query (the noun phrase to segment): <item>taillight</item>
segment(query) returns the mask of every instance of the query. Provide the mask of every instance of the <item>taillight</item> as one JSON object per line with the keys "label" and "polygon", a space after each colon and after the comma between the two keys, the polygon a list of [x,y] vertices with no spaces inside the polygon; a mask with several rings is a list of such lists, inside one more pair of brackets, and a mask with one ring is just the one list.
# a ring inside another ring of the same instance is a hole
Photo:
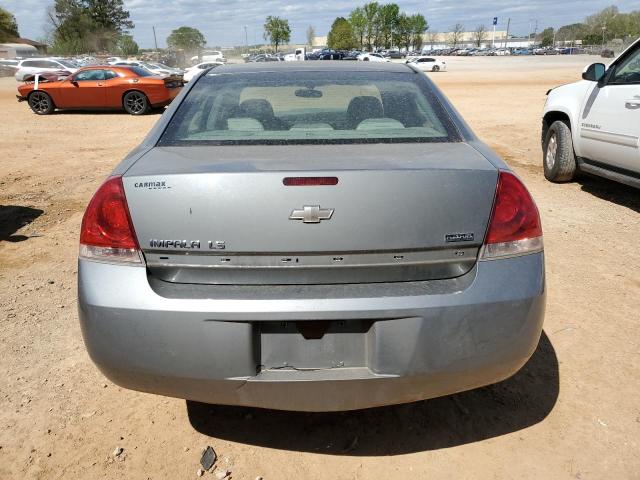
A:
{"label": "taillight", "polygon": [[121,177],[117,176],[108,179],[97,191],[90,202],[85,212],[82,222],[80,240],[80,249],[79,256],[86,259],[114,263],[124,263],[143,264],[130,216]]}
{"label": "taillight", "polygon": [[501,171],[499,175],[497,189],[489,227],[481,255],[481,259],[490,259],[539,252],[543,250],[543,241],[541,224],[538,210],[529,192],[520,180],[513,173]]}

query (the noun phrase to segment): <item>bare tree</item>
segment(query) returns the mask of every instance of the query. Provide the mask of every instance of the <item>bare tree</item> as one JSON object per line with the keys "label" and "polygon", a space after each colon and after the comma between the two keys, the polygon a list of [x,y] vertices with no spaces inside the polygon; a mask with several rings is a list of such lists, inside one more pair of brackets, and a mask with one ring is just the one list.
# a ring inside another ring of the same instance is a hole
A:
{"label": "bare tree", "polygon": [[427,39],[430,44],[432,51],[433,49],[433,45],[438,42],[439,37],[439,33],[440,32],[428,30],[430,31],[427,31]]}
{"label": "bare tree", "polygon": [[482,44],[482,42],[486,40],[487,36],[487,32],[486,28],[484,24],[480,24],[482,25],[478,25],[474,31],[473,36],[474,42],[476,46],[476,47],[480,48]]}
{"label": "bare tree", "polygon": [[307,43],[309,47],[312,47],[316,36],[315,27],[314,27],[310,25],[307,29],[306,31],[306,35]]}
{"label": "bare tree", "polygon": [[452,28],[451,26],[450,38],[450,42],[455,49],[462,39],[462,35],[464,31],[464,27],[461,23],[456,23]]}

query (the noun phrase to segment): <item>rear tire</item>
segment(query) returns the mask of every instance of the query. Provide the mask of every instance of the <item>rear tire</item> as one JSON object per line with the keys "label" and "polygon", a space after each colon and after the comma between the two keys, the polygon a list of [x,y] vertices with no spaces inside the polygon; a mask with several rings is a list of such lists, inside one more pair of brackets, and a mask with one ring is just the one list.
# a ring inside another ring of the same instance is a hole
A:
{"label": "rear tire", "polygon": [[441,68],[437,65],[434,65],[432,68],[432,72],[438,72],[440,69]]}
{"label": "rear tire", "polygon": [[147,113],[150,108],[150,104],[145,94],[141,92],[137,91],[130,91],[124,95],[123,100],[123,107],[126,112],[132,115],[143,115]]}
{"label": "rear tire", "polygon": [[543,158],[544,174],[546,179],[552,182],[568,182],[574,179],[576,172],[576,162],[570,127],[563,121],[558,120],[552,123],[546,134],[543,145]]}
{"label": "rear tire", "polygon": [[33,112],[39,115],[46,115],[51,114],[55,110],[55,106],[52,99],[50,95],[45,92],[40,90],[36,90],[29,94],[28,99],[29,105]]}

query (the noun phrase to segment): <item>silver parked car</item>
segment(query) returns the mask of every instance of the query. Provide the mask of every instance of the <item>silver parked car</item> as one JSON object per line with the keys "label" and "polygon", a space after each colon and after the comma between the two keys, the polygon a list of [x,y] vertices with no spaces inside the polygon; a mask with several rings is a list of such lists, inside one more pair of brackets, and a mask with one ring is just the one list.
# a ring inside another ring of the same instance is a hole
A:
{"label": "silver parked car", "polygon": [[428,77],[410,65],[367,62],[286,62],[222,66],[203,73],[187,85],[141,144],[115,170],[91,200],[82,223],[78,279],[79,314],[87,350],[105,375],[122,387],[211,403],[309,411],[347,410],[414,401],[470,389],[503,380],[521,368],[538,345],[544,316],[545,284],[542,232],[538,211],[527,189],[496,154],[480,142]]}

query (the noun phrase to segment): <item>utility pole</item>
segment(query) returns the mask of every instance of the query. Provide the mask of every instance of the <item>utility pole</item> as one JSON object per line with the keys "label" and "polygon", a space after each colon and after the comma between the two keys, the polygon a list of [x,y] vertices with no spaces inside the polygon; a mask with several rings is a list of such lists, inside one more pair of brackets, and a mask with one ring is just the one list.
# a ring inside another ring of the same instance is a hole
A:
{"label": "utility pole", "polygon": [[536,18],[535,23],[533,38],[533,42],[535,43],[536,39],[538,25],[538,21]]}
{"label": "utility pole", "polygon": [[154,38],[155,49],[157,52],[158,48],[156,35],[155,26],[152,26]]}
{"label": "utility pole", "polygon": [[506,35],[505,40],[505,44],[504,48],[507,48],[508,41],[509,37],[510,23],[510,16],[508,19]]}
{"label": "utility pole", "polygon": [[244,25],[245,41],[246,52],[244,53],[249,53],[248,42],[247,25]]}

